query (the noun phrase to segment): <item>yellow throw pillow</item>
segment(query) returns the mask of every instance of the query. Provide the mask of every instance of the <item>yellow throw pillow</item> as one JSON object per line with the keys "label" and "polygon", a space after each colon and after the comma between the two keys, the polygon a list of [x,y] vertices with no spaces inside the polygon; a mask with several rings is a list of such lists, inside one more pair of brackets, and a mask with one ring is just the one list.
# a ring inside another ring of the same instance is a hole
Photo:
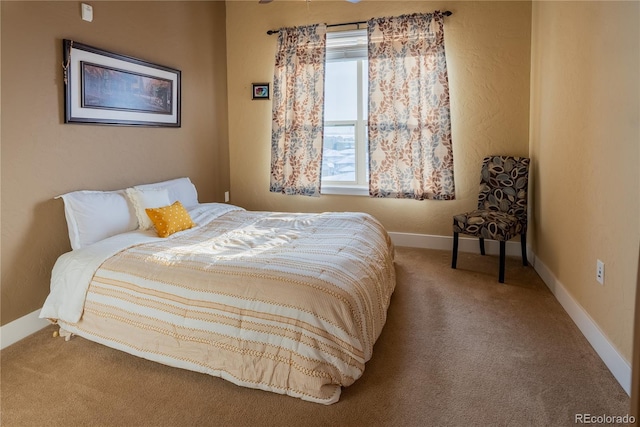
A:
{"label": "yellow throw pillow", "polygon": [[196,225],[192,220],[188,212],[183,206],[180,201],[176,201],[172,205],[158,208],[150,208],[144,209],[153,223],[159,237],[166,237],[176,232],[192,228]]}

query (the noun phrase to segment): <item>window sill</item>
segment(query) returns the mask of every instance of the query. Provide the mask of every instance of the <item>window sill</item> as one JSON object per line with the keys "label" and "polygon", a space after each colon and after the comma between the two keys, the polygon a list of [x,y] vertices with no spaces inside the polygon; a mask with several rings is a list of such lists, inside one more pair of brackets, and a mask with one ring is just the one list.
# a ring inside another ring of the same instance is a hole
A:
{"label": "window sill", "polygon": [[362,196],[369,197],[369,191],[368,187],[356,186],[333,186],[327,185],[321,187],[321,195],[339,195],[358,196]]}

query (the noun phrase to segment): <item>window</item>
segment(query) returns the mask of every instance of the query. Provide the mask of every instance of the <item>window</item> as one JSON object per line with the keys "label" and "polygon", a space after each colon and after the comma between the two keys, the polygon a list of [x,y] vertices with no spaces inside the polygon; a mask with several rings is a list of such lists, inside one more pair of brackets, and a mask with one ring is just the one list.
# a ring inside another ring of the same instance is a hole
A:
{"label": "window", "polygon": [[[326,24],[281,29],[275,63],[270,192],[319,196],[321,191],[328,194],[368,194],[372,197],[450,200],[455,199],[448,79],[444,46],[444,14],[436,11],[432,14],[415,14],[368,20],[368,30],[326,33]],[[320,80],[325,83],[324,90],[317,91]],[[316,59],[327,57],[322,63]]]}
{"label": "window", "polygon": [[324,131],[322,172],[322,194],[333,194],[368,195],[368,146],[367,142],[368,90],[367,29],[327,33],[325,81]]}

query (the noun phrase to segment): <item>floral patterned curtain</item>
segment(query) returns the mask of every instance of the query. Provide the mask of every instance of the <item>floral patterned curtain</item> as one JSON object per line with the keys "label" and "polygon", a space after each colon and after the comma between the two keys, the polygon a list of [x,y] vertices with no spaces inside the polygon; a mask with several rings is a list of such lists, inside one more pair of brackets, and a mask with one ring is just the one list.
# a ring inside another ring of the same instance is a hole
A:
{"label": "floral patterned curtain", "polygon": [[396,17],[371,19],[368,23],[369,53],[369,112],[370,196],[377,197],[450,200],[455,198],[451,133],[449,90],[444,41],[443,14],[437,11],[431,14],[415,14]]}
{"label": "floral patterned curtain", "polygon": [[323,137],[325,57],[326,53],[326,25],[313,25],[304,27],[280,29],[275,64],[272,121],[272,147],[270,191],[291,195],[294,194],[316,196],[320,195],[322,149]]}

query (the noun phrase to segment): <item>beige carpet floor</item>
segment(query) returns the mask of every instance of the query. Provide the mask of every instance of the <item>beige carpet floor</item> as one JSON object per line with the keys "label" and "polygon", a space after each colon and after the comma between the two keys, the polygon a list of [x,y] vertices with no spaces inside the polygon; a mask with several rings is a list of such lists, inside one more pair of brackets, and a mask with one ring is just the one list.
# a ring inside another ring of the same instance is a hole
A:
{"label": "beige carpet floor", "polygon": [[0,422],[3,427],[22,426],[573,426],[576,414],[623,415],[629,412],[629,398],[532,268],[522,266],[518,258],[507,259],[505,285],[497,282],[497,257],[460,253],[457,271],[450,268],[450,252],[399,247],[397,251],[397,285],[388,314],[388,320],[363,376],[343,392],[340,402],[328,407],[268,392],[238,387],[221,379],[160,365],[76,337],[68,342],[52,338],[53,325],[1,351]]}

